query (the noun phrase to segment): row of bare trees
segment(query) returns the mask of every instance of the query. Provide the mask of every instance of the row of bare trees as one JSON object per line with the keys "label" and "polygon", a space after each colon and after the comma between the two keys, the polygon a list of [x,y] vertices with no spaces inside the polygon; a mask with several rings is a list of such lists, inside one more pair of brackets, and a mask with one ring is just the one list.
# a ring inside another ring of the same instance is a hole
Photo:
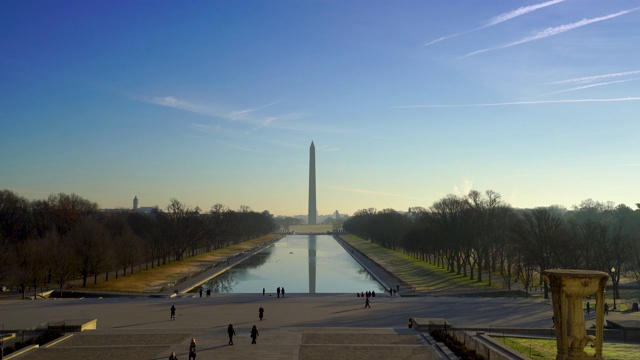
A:
{"label": "row of bare trees", "polygon": [[[514,209],[501,198],[500,194],[490,190],[483,193],[473,190],[465,196],[449,195],[437,201],[428,209],[416,207],[403,214],[390,208],[380,211],[371,208],[358,211],[343,224],[345,230],[385,247],[404,252],[422,260],[430,262],[479,282],[487,279],[490,285],[494,277],[499,276],[510,289],[513,282],[520,282],[526,289],[542,281],[541,274],[544,270],[555,268],[565,268],[599,270],[609,273],[612,278],[614,291],[619,298],[618,285],[622,274],[633,274],[640,283],[640,203],[635,210],[623,204],[601,203],[589,199],[569,210],[555,206],[530,209]],[[545,297],[549,296],[545,283]]]}
{"label": "row of bare trees", "polygon": [[206,213],[199,208],[188,206],[173,198],[164,212],[157,208],[150,213],[135,212],[130,210],[100,211],[97,204],[73,194],[50,195],[49,199],[30,201],[8,190],[0,190],[0,284],[14,284],[22,288],[39,286],[43,284],[58,284],[61,289],[72,279],[80,277],[84,288],[88,278],[93,276],[96,283],[98,274],[104,274],[108,282],[110,272],[124,276],[136,267],[140,269],[156,266],[267,234],[273,231],[275,226],[272,216],[267,212],[255,212],[244,205],[237,212],[217,203]]}

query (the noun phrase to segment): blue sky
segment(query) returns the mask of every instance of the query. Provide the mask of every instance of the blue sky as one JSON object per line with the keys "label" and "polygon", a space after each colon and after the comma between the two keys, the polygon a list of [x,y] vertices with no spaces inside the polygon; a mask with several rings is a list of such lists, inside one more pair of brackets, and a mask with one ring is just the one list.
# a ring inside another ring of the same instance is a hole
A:
{"label": "blue sky", "polygon": [[409,206],[428,206],[448,194],[462,194],[470,189],[498,191],[513,207],[560,205],[570,207],[588,198],[632,205],[640,201],[639,119],[640,99],[640,2],[580,0],[481,1],[4,1],[0,2],[0,186],[33,200],[56,192],[75,193],[98,203],[102,208],[131,207],[133,196],[138,196],[141,205],[166,207],[171,197],[206,210],[218,202],[236,210],[241,205],[283,216],[307,213],[309,144],[314,141],[316,148],[318,213],[350,213],[363,208],[406,210]]}

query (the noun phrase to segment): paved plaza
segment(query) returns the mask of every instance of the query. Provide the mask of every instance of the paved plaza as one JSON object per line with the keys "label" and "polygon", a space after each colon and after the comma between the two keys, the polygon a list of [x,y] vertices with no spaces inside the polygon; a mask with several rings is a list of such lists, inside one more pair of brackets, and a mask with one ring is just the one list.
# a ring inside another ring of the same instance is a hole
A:
{"label": "paved plaza", "polygon": [[[43,300],[32,301],[4,300],[0,309],[0,318],[6,329],[25,329],[47,322],[56,322],[77,319],[97,319],[97,329],[74,334],[71,338],[46,349],[31,350],[19,359],[103,359],[116,357],[122,359],[167,359],[172,350],[185,360],[190,339],[195,338],[198,344],[198,359],[260,358],[265,359],[386,359],[393,358],[438,359],[416,330],[407,329],[406,323],[409,318],[444,318],[458,326],[550,328],[551,307],[540,302],[524,299],[486,298],[398,297],[378,296],[371,299],[371,309],[365,309],[363,299],[350,294],[289,294],[284,298],[277,298],[275,294],[218,294],[201,298],[196,294],[186,294],[173,298],[134,298]],[[234,323],[237,335],[233,346],[228,345],[227,326]],[[256,346],[250,344],[249,331],[256,324],[260,333]],[[174,304],[176,308],[176,321],[170,321],[170,308]],[[265,310],[264,320],[259,322],[258,309],[261,305]]]}

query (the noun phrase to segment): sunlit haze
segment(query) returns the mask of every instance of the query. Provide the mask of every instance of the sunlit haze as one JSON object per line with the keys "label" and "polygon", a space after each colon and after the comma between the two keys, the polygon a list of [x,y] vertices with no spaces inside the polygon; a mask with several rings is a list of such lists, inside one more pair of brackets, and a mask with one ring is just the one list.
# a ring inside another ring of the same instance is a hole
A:
{"label": "sunlit haze", "polygon": [[640,201],[640,63],[640,2],[588,0],[477,1],[35,1],[7,0],[0,2],[0,189],[9,189],[29,199],[41,199],[55,193],[75,193],[106,208],[130,208],[135,195],[143,206],[166,207],[171,198],[207,211],[216,202],[237,210],[241,205],[278,215],[307,214],[309,145],[315,143],[318,214],[351,214],[361,208],[406,210],[414,206],[427,207],[448,194],[462,194],[471,189],[496,191],[515,208],[557,205],[569,207],[589,198],[632,205]]}

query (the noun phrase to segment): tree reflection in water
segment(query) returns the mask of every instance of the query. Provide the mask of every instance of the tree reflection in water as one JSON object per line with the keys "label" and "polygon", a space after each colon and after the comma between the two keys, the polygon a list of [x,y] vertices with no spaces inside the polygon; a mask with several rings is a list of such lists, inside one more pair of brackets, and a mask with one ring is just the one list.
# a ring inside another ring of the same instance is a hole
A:
{"label": "tree reflection in water", "polygon": [[[210,289],[214,293],[231,293],[236,285],[240,283],[243,273],[236,271],[237,269],[232,268],[225,272],[203,284],[204,289]],[[241,264],[242,269],[255,269],[265,264],[273,254],[273,244],[269,248],[245,260]]]}

